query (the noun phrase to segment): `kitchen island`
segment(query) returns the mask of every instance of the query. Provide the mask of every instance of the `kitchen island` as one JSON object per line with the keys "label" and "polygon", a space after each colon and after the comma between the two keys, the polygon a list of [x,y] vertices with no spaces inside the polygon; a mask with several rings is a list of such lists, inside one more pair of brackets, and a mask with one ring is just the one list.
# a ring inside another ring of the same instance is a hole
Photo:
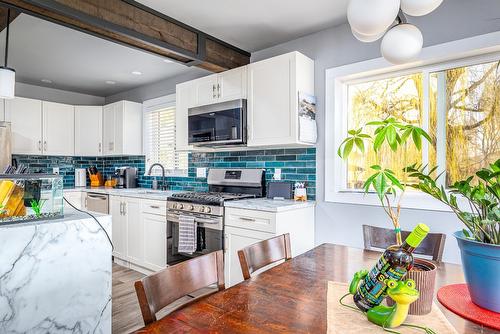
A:
{"label": "kitchen island", "polygon": [[[111,246],[104,232],[94,219],[84,213],[68,210],[63,218],[54,220],[0,226],[0,333],[111,333],[111,295],[112,277]],[[111,217],[106,215],[95,216],[111,237]]]}

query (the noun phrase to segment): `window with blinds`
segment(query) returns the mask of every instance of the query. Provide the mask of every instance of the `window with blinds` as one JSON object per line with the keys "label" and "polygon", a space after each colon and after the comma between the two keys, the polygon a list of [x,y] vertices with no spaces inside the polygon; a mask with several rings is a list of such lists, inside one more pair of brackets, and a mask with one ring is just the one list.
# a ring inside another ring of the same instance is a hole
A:
{"label": "window with blinds", "polygon": [[[176,152],[175,115],[175,105],[165,106],[151,107],[145,110],[144,119],[145,142],[146,172],[152,164],[159,163],[163,165],[167,174],[183,176],[187,175],[188,163],[187,152]],[[152,171],[152,175],[161,175],[161,168],[156,168]]]}

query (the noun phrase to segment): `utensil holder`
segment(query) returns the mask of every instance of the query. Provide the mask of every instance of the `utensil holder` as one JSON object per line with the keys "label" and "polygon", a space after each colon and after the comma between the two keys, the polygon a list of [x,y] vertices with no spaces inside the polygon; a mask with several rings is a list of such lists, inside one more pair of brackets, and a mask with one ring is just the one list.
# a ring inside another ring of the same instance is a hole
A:
{"label": "utensil holder", "polygon": [[100,187],[104,185],[104,181],[103,177],[99,171],[97,174],[90,174],[90,186],[93,187]]}

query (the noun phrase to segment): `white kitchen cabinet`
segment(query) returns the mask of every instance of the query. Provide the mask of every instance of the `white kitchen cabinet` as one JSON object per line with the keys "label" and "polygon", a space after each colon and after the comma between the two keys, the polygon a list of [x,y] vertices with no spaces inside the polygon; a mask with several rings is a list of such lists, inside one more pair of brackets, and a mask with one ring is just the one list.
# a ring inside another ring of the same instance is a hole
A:
{"label": "white kitchen cabinet", "polygon": [[137,198],[123,198],[123,215],[125,218],[125,222],[127,226],[127,260],[138,265],[142,264],[144,257],[144,247],[143,236],[144,230],[143,225],[143,221],[141,217],[141,200]]}
{"label": "white kitchen cabinet", "polygon": [[102,156],[103,130],[103,106],[75,106],[75,155],[80,156]]}
{"label": "white kitchen cabinet", "polygon": [[247,104],[248,136],[248,146],[287,146],[310,145],[299,140],[298,110],[299,106],[298,97],[300,91],[314,96],[314,61],[297,52],[293,52],[257,62],[248,65],[248,100]]}
{"label": "white kitchen cabinet", "polygon": [[[195,105],[197,106],[211,104],[217,102],[218,98],[218,92],[217,88],[218,80],[218,74],[213,74],[215,75],[211,75],[198,79],[194,80],[192,87],[195,91],[196,100]],[[191,107],[192,105],[188,106]]]}
{"label": "white kitchen cabinet", "polygon": [[43,121],[43,151],[45,155],[73,156],[75,152],[74,149],[74,140],[75,136],[74,125],[74,106],[65,104],[42,101]]}
{"label": "white kitchen cabinet", "polygon": [[165,268],[167,261],[167,235],[166,226],[167,222],[165,216],[143,213],[142,216],[144,232],[144,266],[150,270],[157,271]]}
{"label": "white kitchen cabinet", "polygon": [[[84,209],[84,197],[82,192],[80,191],[64,191],[64,198],[76,208],[80,210]],[[72,208],[65,200],[64,202],[64,206],[65,210],[68,209],[72,209]]]}
{"label": "white kitchen cabinet", "polygon": [[226,207],[224,220],[225,226],[225,272],[226,288],[235,285],[243,280],[237,252],[243,248],[254,243],[287,233],[291,234],[290,235],[292,255],[294,257],[307,251],[314,247],[314,233],[315,207],[311,206],[284,211],[273,212]]}
{"label": "white kitchen cabinet", "polygon": [[42,101],[33,99],[16,97],[16,98],[9,100],[5,100],[5,120],[11,122],[12,140],[12,150],[13,154],[27,154],[38,155],[43,154],[42,135]]}
{"label": "white kitchen cabinet", "polygon": [[103,149],[104,155],[142,155],[142,104],[128,101],[119,101],[103,107]]}
{"label": "white kitchen cabinet", "polygon": [[271,233],[262,232],[258,231],[226,226],[224,235],[225,245],[225,282],[227,288],[243,281],[243,277],[237,252],[242,249],[254,243],[274,237],[275,235]]}
{"label": "white kitchen cabinet", "polygon": [[112,239],[114,247],[113,254],[116,257],[122,260],[126,260],[127,248],[127,226],[125,217],[123,214],[123,198],[118,196],[109,196],[109,211],[112,218]]}

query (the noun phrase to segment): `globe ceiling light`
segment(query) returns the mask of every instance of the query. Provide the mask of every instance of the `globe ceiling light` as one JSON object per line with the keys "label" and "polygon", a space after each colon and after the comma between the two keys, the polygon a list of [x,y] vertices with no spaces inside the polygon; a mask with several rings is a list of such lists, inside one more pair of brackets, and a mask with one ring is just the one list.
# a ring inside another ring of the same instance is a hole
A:
{"label": "globe ceiling light", "polygon": [[382,40],[381,47],[381,53],[385,59],[394,64],[401,64],[415,59],[421,52],[423,44],[423,36],[419,29],[415,26],[407,23],[403,23],[392,28],[387,32]]}
{"label": "globe ceiling light", "polygon": [[400,0],[350,0],[348,7],[347,17],[351,28],[358,33],[368,36],[374,36],[382,33],[394,23],[400,8]]}
{"label": "globe ceiling light", "polygon": [[385,30],[378,34],[374,35],[366,35],[358,32],[352,29],[351,28],[352,33],[355,37],[357,39],[362,42],[369,43],[369,42],[373,42],[379,39],[384,35],[386,31]]}
{"label": "globe ceiling light", "polygon": [[411,16],[421,16],[426,15],[430,13],[440,6],[443,0],[401,0],[401,8],[403,12]]}

